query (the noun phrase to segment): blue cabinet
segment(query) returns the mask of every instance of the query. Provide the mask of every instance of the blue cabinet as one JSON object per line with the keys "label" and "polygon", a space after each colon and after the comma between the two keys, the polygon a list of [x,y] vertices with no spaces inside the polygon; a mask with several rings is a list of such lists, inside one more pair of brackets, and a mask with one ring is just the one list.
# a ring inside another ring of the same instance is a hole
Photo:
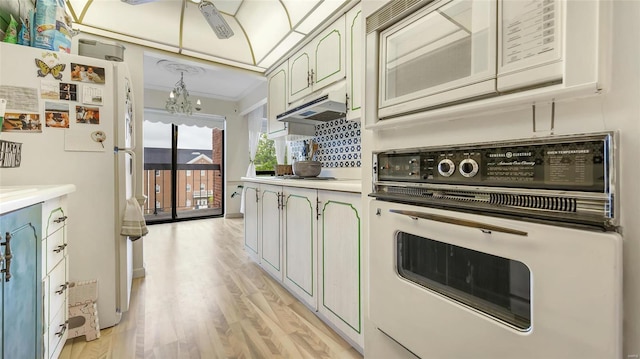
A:
{"label": "blue cabinet", "polygon": [[0,233],[2,268],[0,291],[2,302],[0,309],[1,326],[0,333],[2,340],[0,347],[0,358],[42,358],[43,350],[42,262],[41,257],[42,209],[40,203],[25,208],[4,214],[0,218]]}

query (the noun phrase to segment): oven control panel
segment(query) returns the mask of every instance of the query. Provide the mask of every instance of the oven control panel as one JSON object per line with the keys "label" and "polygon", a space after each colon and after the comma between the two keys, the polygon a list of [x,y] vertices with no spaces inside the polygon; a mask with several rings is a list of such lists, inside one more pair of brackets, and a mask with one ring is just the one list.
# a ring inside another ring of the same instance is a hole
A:
{"label": "oven control panel", "polygon": [[607,191],[611,157],[609,135],[580,137],[563,137],[522,141],[437,148],[424,148],[381,152],[374,155],[375,181],[380,182],[386,181],[462,185],[474,185],[523,188],[589,191],[601,193]]}

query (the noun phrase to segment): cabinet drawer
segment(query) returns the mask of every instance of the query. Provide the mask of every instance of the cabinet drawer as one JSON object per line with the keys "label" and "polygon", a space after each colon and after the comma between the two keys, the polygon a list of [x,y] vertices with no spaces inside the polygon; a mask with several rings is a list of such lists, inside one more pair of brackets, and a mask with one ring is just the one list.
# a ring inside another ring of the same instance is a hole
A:
{"label": "cabinet drawer", "polygon": [[64,228],[62,228],[51,235],[45,240],[46,246],[46,253],[42,256],[46,258],[46,268],[46,273],[50,273],[53,268],[59,263],[66,254],[66,241]]}
{"label": "cabinet drawer", "polygon": [[47,295],[49,310],[50,317],[45,316],[45,320],[51,321],[56,315],[57,317],[59,311],[64,311],[66,301],[67,289],[66,266],[67,262],[65,257],[53,270],[48,278],[49,283]]}
{"label": "cabinet drawer", "polygon": [[43,214],[42,219],[43,223],[42,227],[43,233],[43,238],[47,237],[58,230],[65,224],[66,220],[66,212],[65,203],[64,198],[60,197],[44,202],[43,207]]}
{"label": "cabinet drawer", "polygon": [[62,345],[66,339],[67,335],[67,328],[68,324],[66,322],[65,315],[65,311],[59,311],[57,315],[54,318],[49,327],[47,342],[48,344],[48,351],[50,355],[56,352],[58,345]]}

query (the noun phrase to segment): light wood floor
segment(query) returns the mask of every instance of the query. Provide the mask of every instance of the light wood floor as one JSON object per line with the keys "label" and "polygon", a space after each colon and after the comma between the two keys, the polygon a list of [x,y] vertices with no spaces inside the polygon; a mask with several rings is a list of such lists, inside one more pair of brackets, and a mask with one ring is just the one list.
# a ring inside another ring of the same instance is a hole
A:
{"label": "light wood floor", "polygon": [[131,306],[119,325],[102,330],[100,339],[87,343],[83,337],[67,340],[60,359],[74,359],[185,358],[362,358],[362,356],[249,259],[243,248],[243,220],[220,218],[149,226],[150,232],[145,238],[145,257],[146,277],[134,281]]}

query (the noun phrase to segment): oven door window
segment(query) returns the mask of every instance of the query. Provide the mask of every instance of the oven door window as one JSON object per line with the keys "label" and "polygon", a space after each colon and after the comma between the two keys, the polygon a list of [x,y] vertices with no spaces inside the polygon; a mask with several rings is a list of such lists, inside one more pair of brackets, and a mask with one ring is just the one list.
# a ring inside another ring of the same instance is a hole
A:
{"label": "oven door window", "polygon": [[531,303],[530,299],[531,275],[529,268],[521,262],[484,253],[399,231],[396,236],[397,250],[397,270],[399,275],[412,282],[441,294],[455,301],[475,309],[511,326],[524,331],[531,327]]}

